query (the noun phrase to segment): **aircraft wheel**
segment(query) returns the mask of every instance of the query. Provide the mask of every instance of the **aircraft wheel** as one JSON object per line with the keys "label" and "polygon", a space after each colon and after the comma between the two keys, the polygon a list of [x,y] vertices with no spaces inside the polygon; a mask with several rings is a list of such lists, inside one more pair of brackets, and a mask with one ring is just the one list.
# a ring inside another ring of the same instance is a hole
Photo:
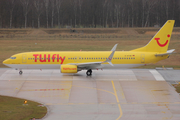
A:
{"label": "aircraft wheel", "polygon": [[19,71],[19,74],[22,75],[24,73],[21,71]]}
{"label": "aircraft wheel", "polygon": [[90,69],[86,72],[87,76],[91,76],[92,74],[92,70]]}

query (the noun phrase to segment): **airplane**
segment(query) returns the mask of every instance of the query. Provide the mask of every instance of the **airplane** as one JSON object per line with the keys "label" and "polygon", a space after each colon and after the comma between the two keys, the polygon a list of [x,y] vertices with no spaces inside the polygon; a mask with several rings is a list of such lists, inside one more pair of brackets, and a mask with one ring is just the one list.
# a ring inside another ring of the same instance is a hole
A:
{"label": "airplane", "polygon": [[129,51],[116,51],[117,44],[115,44],[111,51],[49,51],[31,52],[27,52],[16,54],[7,59],[3,61],[3,64],[9,67],[14,68],[17,70],[19,70],[19,74],[22,75],[22,69],[60,69],[61,73],[76,73],[82,70],[87,70],[86,75],[87,73],[87,77],[92,75],[92,70],[105,69],[118,69],[131,68],[145,65],[151,63],[155,63],[161,60],[163,60],[167,58],[173,53],[175,49],[169,50],[168,49],[172,32],[174,26],[175,20],[168,20],[163,26],[150,41],[146,46]]}

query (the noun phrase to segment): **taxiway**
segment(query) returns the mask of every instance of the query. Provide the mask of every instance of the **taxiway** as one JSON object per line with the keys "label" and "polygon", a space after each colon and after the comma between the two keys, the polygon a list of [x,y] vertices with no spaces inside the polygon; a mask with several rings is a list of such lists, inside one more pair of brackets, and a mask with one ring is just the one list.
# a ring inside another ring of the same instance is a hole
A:
{"label": "taxiway", "polygon": [[45,105],[48,109],[48,114],[42,119],[47,120],[54,120],[58,119],[65,120],[119,120],[117,119],[126,120],[165,120],[163,119],[180,120],[180,99],[179,95],[171,85],[170,83],[175,83],[180,81],[180,70],[166,70],[144,69],[111,70],[97,71],[93,71],[93,75],[87,77],[85,73],[87,71],[83,71],[76,74],[61,74],[59,70],[23,70],[23,75],[19,75],[17,70],[10,69],[0,69],[0,95],[11,96],[39,102]]}

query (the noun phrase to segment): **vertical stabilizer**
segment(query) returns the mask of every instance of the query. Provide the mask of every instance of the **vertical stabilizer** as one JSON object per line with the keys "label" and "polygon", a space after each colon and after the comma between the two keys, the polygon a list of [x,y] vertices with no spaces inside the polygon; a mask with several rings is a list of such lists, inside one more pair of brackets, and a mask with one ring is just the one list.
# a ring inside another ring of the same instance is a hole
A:
{"label": "vertical stabilizer", "polygon": [[131,51],[137,51],[152,52],[166,52],[168,48],[170,40],[172,33],[173,28],[174,26],[175,20],[168,20],[164,25],[151,40],[146,46],[133,50]]}

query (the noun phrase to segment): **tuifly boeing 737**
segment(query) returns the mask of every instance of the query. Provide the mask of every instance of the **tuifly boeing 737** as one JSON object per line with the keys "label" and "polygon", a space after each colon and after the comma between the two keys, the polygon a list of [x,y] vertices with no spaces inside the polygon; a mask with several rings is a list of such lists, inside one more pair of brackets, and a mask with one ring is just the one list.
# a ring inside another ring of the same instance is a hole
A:
{"label": "tuifly boeing 737", "polygon": [[170,41],[175,20],[168,20],[164,25],[150,41],[146,46],[129,51],[116,51],[117,44],[115,44],[111,51],[50,51],[30,52],[26,52],[13,55],[9,58],[3,61],[3,64],[9,67],[14,68],[19,70],[19,75],[23,74],[22,69],[60,69],[61,73],[76,73],[82,70],[87,70],[86,74],[88,76],[92,75],[92,70],[101,69],[116,69],[131,68],[141,66],[152,63],[155,63],[161,60],[163,60],[169,57],[169,55],[173,53],[174,49],[170,50],[168,50],[168,48]]}

